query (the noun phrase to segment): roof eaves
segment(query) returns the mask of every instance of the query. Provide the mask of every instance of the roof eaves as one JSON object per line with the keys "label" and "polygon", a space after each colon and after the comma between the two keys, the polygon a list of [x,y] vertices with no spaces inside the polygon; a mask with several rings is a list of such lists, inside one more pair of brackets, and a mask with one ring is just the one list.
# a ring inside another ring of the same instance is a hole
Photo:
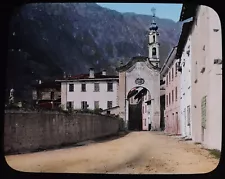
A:
{"label": "roof eaves", "polygon": [[179,21],[184,21],[190,18],[195,16],[197,8],[198,5],[194,3],[187,3],[187,2],[183,4],[182,9],[180,14],[180,18]]}
{"label": "roof eaves", "polygon": [[164,73],[168,70],[164,69],[169,67],[167,66],[171,66],[170,65],[171,60],[174,60],[176,56],[175,56],[177,52],[177,46],[174,46],[168,56],[165,62],[164,63],[162,68],[160,72],[162,76],[163,74],[164,76]]}
{"label": "roof eaves", "polygon": [[181,34],[179,40],[177,49],[176,56],[177,59],[181,58],[185,44],[187,40],[191,30],[193,23],[193,21],[189,21],[191,22],[187,22],[183,24],[183,26]]}

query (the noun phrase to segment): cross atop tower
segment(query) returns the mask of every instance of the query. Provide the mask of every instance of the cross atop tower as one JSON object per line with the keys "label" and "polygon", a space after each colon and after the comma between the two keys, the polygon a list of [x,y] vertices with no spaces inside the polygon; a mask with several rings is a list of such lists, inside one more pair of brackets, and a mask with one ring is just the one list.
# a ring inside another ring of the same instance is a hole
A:
{"label": "cross atop tower", "polygon": [[156,10],[153,6],[153,8],[151,8],[152,14],[153,12],[153,17],[155,17],[155,14]]}

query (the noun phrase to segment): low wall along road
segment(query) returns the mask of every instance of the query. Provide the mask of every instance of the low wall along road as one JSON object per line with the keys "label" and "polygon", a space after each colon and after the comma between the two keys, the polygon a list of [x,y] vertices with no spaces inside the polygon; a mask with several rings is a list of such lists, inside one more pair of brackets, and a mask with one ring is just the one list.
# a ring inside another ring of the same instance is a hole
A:
{"label": "low wall along road", "polygon": [[108,116],[92,114],[85,114],[81,113],[71,114],[55,112],[23,112],[19,111],[13,112],[7,111],[5,112],[4,127],[4,149],[6,154],[31,152],[46,149],[58,147],[65,145],[75,144],[83,141],[97,138],[115,134],[119,131],[120,125],[120,121],[116,118]]}

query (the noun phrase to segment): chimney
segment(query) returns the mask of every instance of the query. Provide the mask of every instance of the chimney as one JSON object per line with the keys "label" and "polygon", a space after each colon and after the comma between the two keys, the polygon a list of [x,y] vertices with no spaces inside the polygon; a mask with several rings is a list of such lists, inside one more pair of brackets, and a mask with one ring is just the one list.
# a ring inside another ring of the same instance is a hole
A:
{"label": "chimney", "polygon": [[94,69],[92,68],[90,68],[89,73],[89,78],[94,78]]}
{"label": "chimney", "polygon": [[102,73],[102,75],[106,76],[106,70],[103,70]]}
{"label": "chimney", "polygon": [[66,73],[64,71],[63,78],[66,79]]}

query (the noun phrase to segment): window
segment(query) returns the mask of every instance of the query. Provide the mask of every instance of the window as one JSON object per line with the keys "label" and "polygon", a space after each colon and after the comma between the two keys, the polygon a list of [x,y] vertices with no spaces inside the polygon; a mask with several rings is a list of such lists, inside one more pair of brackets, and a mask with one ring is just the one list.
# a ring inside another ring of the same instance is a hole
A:
{"label": "window", "polygon": [[51,92],[51,100],[54,100],[54,92]]}
{"label": "window", "polygon": [[171,102],[171,96],[169,92],[169,106]]}
{"label": "window", "polygon": [[144,126],[146,126],[146,117],[144,120]]}
{"label": "window", "polygon": [[178,63],[176,61],[175,72],[175,78],[177,75]]}
{"label": "window", "polygon": [[204,96],[201,101],[201,112],[202,126],[203,129],[206,129],[206,103],[207,105],[206,100],[206,96]]}
{"label": "window", "polygon": [[74,84],[69,84],[69,92],[73,92],[74,90]]}
{"label": "window", "polygon": [[166,84],[168,87],[168,75],[167,73],[166,80]]}
{"label": "window", "polygon": [[172,104],[174,101],[174,90],[172,90]]}
{"label": "window", "polygon": [[172,81],[174,77],[174,68],[172,66]]}
{"label": "window", "polygon": [[83,86],[81,86],[81,90],[82,92],[86,92],[86,84],[82,83],[84,84],[80,84]]}
{"label": "window", "polygon": [[147,105],[145,105],[145,114],[147,111]]}
{"label": "window", "polygon": [[66,105],[67,105],[67,109],[72,109],[73,107],[73,102],[72,101],[68,101]]}
{"label": "window", "polygon": [[156,48],[154,46],[152,49],[152,57],[156,56]]}
{"label": "window", "polygon": [[177,87],[175,87],[175,99],[177,102]]}
{"label": "window", "polygon": [[87,101],[81,101],[81,108],[82,110],[87,109],[88,105],[87,106]]}
{"label": "window", "polygon": [[112,108],[112,101],[108,101],[107,104],[107,108],[109,108],[107,109]]}
{"label": "window", "polygon": [[99,109],[99,101],[94,101],[94,107],[95,109]]}
{"label": "window", "polygon": [[168,106],[168,95],[166,95],[166,106]]}
{"label": "window", "polygon": [[171,75],[169,71],[169,83],[171,80]]}
{"label": "window", "polygon": [[107,91],[113,91],[113,84],[114,83],[111,82],[107,83]]}
{"label": "window", "polygon": [[184,108],[184,116],[185,126],[186,124],[186,108]]}
{"label": "window", "polygon": [[142,106],[142,111],[144,115],[144,106]]}
{"label": "window", "polygon": [[99,92],[99,83],[94,83],[94,90],[95,92]]}
{"label": "window", "polygon": [[190,106],[191,105],[187,106],[187,125],[190,126]]}
{"label": "window", "polygon": [[155,35],[153,35],[153,42],[155,42]]}

